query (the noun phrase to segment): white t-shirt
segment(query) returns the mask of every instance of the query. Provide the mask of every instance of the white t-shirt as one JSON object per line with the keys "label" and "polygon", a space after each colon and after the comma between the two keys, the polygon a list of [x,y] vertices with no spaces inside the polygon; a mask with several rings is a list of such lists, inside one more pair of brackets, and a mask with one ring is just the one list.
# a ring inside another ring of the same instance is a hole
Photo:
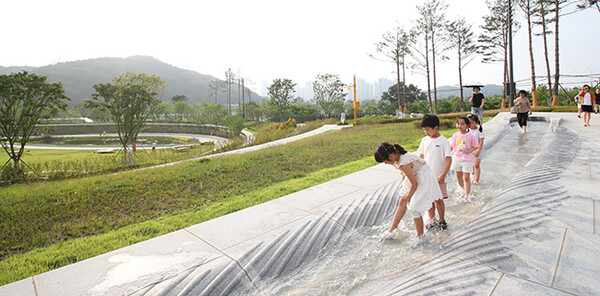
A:
{"label": "white t-shirt", "polygon": [[469,128],[469,132],[474,135],[477,142],[479,145],[479,140],[481,139],[485,139],[485,137],[483,133],[478,130],[477,128],[472,130],[470,129]]}
{"label": "white t-shirt", "polygon": [[432,170],[436,178],[443,172],[445,165],[446,161],[446,157],[452,157],[452,153],[450,145],[448,139],[441,135],[436,138],[431,138],[428,136],[424,137],[421,141],[418,149],[416,154],[423,154],[426,162]]}
{"label": "white t-shirt", "polygon": [[592,105],[592,101],[591,96],[589,92],[586,92],[583,97],[583,101],[582,105]]}

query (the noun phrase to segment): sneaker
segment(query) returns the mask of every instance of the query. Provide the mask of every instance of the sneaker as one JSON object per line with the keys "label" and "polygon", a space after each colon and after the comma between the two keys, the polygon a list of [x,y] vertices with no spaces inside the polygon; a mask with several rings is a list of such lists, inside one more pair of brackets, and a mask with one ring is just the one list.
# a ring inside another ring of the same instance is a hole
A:
{"label": "sneaker", "polygon": [[581,118],[581,115],[578,115],[578,118]]}
{"label": "sneaker", "polygon": [[445,220],[440,220],[442,221],[438,221],[438,225],[439,225],[438,227],[443,230],[446,230],[447,228],[447,222],[446,224]]}

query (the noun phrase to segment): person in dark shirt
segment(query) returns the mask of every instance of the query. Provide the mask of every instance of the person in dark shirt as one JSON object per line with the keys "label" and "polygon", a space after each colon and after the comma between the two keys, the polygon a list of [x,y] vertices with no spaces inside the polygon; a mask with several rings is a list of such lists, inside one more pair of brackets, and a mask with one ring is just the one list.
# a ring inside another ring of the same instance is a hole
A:
{"label": "person in dark shirt", "polygon": [[471,113],[477,115],[480,120],[482,120],[483,116],[483,108],[485,100],[484,101],[484,96],[480,91],[480,87],[476,86],[472,88],[474,92],[469,100],[472,104]]}

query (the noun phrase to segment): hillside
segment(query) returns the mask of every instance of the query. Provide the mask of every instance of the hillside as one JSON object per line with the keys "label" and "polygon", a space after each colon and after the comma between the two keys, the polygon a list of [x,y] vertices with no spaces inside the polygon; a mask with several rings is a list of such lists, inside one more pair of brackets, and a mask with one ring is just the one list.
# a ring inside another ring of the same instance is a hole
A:
{"label": "hillside", "polygon": [[[72,100],[68,103],[71,106],[83,101],[90,99],[93,92],[93,85],[110,82],[115,77],[120,75],[124,72],[130,72],[154,74],[163,79],[167,84],[159,99],[163,101],[170,101],[175,95],[185,95],[193,103],[214,102],[208,82],[218,78],[189,70],[178,68],[147,56],[133,56],[126,58],[101,58],[66,62],[40,67],[23,67],[19,66],[9,67],[0,67],[0,74],[8,74],[24,70],[29,72],[47,76],[49,82],[62,82],[67,95]],[[221,92],[218,96],[218,101],[223,104],[227,101],[225,93]],[[258,95],[253,92],[252,97],[253,101],[260,100]],[[237,90],[233,95],[233,102],[237,102]]]}

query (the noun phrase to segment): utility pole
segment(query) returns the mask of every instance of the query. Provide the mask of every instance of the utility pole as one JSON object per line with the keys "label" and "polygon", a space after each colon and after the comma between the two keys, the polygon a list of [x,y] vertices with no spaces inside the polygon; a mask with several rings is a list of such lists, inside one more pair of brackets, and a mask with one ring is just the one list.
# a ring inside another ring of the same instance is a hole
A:
{"label": "utility pole", "polygon": [[242,88],[242,117],[245,118],[245,91],[244,82],[244,78],[241,78]]}

